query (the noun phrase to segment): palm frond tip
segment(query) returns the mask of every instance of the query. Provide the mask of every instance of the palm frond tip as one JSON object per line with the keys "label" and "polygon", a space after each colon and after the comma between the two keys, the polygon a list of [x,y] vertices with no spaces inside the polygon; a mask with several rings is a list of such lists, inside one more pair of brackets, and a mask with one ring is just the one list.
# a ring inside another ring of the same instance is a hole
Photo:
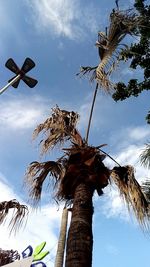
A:
{"label": "palm frond tip", "polygon": [[139,19],[137,15],[136,14],[132,12],[132,10],[121,11],[117,9],[118,10],[113,10],[111,14],[110,15],[110,24],[108,28],[108,34],[103,32],[98,32],[98,40],[95,45],[98,49],[99,56],[100,58],[100,62],[98,66],[94,67],[86,66],[88,67],[81,67],[80,74],[83,75],[87,74],[92,73],[91,77],[91,81],[92,80],[96,79],[97,83],[102,87],[108,92],[110,92],[113,87],[114,89],[114,87],[113,83],[109,80],[109,77],[112,72],[116,67],[119,61],[120,55],[123,49],[120,43],[124,38],[127,34],[133,35],[136,34],[135,30],[138,23],[139,23]]}
{"label": "palm frond tip", "polygon": [[114,168],[111,173],[111,176],[113,180],[117,186],[123,199],[126,203],[128,207],[129,211],[132,208],[135,215],[138,221],[143,227],[147,227],[148,226],[149,214],[149,204],[143,192],[142,191],[141,187],[135,178],[134,173],[134,169],[133,167],[128,165],[129,166],[119,167],[114,167]]}
{"label": "palm frond tip", "polygon": [[60,161],[58,160],[57,162],[53,161],[49,161],[41,163],[37,162],[32,162],[27,170],[25,178],[25,183],[28,187],[29,185],[29,196],[31,200],[32,200],[34,205],[37,205],[41,198],[41,196],[43,184],[48,175],[53,177],[55,181],[56,184],[63,174],[64,170],[64,168],[61,162],[61,159]]}
{"label": "palm frond tip", "polygon": [[33,138],[37,137],[42,131],[45,135],[45,139],[41,140],[42,152],[45,153],[50,149],[54,147],[55,145],[60,144],[67,140],[72,139],[73,141],[77,139],[77,135],[81,142],[81,139],[79,135],[80,134],[77,134],[76,125],[79,118],[79,116],[76,112],[72,111],[70,112],[65,110],[61,110],[57,105],[56,107],[52,109],[52,115],[43,123],[37,126],[33,134]]}
{"label": "palm frond tip", "polygon": [[28,211],[28,209],[26,205],[22,205],[17,201],[14,198],[13,200],[0,202],[0,224],[4,223],[7,215],[8,215],[9,210],[12,209],[14,210],[9,225],[11,228],[11,233],[14,229],[15,232],[20,228],[22,224],[24,219],[25,219],[25,215],[27,215]]}
{"label": "palm frond tip", "polygon": [[146,147],[141,155],[140,160],[141,158],[141,163],[146,167],[150,168],[150,144],[146,144]]}
{"label": "palm frond tip", "polygon": [[[128,33],[129,35],[135,34],[135,29],[138,21],[137,20],[137,16],[129,10],[125,11],[115,10],[114,9],[110,15],[110,25],[109,27],[108,36],[101,32],[99,32],[98,37],[98,41],[96,45],[99,49],[99,54],[101,61],[96,70],[96,78],[97,82],[107,90],[110,90],[113,86],[113,84],[109,81],[108,77],[116,66],[117,65],[120,53],[119,51],[122,51],[120,47],[118,47],[120,43]],[[114,55],[114,60],[113,58]]]}

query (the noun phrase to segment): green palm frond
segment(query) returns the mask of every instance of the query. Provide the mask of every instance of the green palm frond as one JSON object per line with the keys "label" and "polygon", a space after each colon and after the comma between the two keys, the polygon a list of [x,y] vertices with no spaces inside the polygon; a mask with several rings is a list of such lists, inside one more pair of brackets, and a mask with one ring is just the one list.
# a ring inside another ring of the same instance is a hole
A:
{"label": "green palm frond", "polygon": [[121,11],[117,9],[118,10],[113,10],[111,14],[110,15],[110,23],[108,33],[99,32],[98,35],[98,42],[97,40],[96,45],[98,48],[99,56],[101,61],[97,67],[82,67],[80,73],[84,75],[90,72],[92,72],[92,80],[96,79],[97,83],[101,86],[107,91],[111,91],[110,90],[114,85],[110,82],[109,78],[108,78],[117,65],[119,60],[120,54],[122,50],[120,42],[124,39],[127,34],[131,34],[129,35],[135,34],[135,29],[138,23],[138,18],[136,14],[132,12],[130,11],[132,10]]}
{"label": "green palm frond", "polygon": [[12,217],[10,221],[9,225],[11,228],[11,233],[14,229],[15,232],[20,228],[22,224],[24,219],[25,219],[25,215],[27,215],[28,211],[28,209],[26,205],[22,205],[17,201],[14,198],[13,200],[0,202],[0,224],[4,223],[7,215],[8,215],[9,211],[9,210],[13,209],[14,211],[12,215]]}
{"label": "green palm frond", "polygon": [[33,138],[37,137],[41,132],[45,134],[45,137],[41,142],[42,149],[42,153],[46,153],[49,149],[51,149],[58,144],[62,144],[63,142],[71,139],[73,141],[82,142],[82,139],[76,129],[76,125],[79,118],[78,114],[72,111],[71,112],[63,110],[61,110],[57,105],[56,107],[52,109],[52,115],[43,123],[37,126],[33,134]]}
{"label": "green palm frond", "polygon": [[19,255],[18,251],[8,250],[2,250],[0,247],[0,266],[2,266],[10,263],[16,261],[14,260],[18,260],[20,259],[20,255]]}
{"label": "green palm frond", "polygon": [[146,144],[146,148],[145,149],[141,155],[140,159],[142,164],[146,167],[150,168],[150,144]]}
{"label": "green palm frond", "polygon": [[128,165],[129,166],[119,167],[114,167],[114,168],[111,172],[111,176],[113,180],[117,186],[123,199],[126,203],[130,212],[131,209],[132,208],[136,217],[138,221],[142,226],[146,228],[148,226],[149,214],[149,204],[143,192],[141,187],[135,178],[134,173],[134,169],[133,167]]}
{"label": "green palm frond", "polygon": [[41,163],[37,162],[32,162],[28,168],[25,177],[25,183],[29,188],[29,196],[31,200],[32,200],[34,205],[37,205],[41,198],[41,196],[43,184],[48,175],[53,177],[55,181],[55,183],[57,183],[59,179],[60,179],[64,172],[64,167],[60,159],[57,162],[53,161],[49,161]]}

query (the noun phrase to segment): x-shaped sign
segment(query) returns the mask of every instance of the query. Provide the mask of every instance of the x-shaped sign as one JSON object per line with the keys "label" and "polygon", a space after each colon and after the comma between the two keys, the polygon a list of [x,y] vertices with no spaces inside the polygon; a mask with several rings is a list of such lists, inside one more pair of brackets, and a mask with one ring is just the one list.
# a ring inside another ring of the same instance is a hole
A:
{"label": "x-shaped sign", "polygon": [[15,88],[17,88],[19,84],[21,79],[31,88],[32,88],[36,85],[38,81],[26,75],[26,73],[30,71],[31,69],[35,67],[35,64],[33,60],[29,58],[26,58],[23,64],[21,69],[19,69],[19,68],[12,58],[8,59],[5,65],[6,67],[14,73],[17,75],[15,76],[8,81],[9,83],[15,78],[19,75],[20,75],[20,78],[15,82],[11,85]]}
{"label": "x-shaped sign", "polygon": [[36,85],[38,81],[35,79],[26,75],[26,73],[30,71],[31,69],[35,67],[35,64],[33,60],[29,58],[26,58],[20,70],[20,68],[19,68],[12,58],[9,58],[6,63],[5,66],[14,73],[17,74],[7,82],[9,83],[1,89],[0,90],[0,94],[2,94],[8,87],[12,85],[15,88],[17,88],[20,82],[20,80],[22,80],[31,88],[32,88]]}

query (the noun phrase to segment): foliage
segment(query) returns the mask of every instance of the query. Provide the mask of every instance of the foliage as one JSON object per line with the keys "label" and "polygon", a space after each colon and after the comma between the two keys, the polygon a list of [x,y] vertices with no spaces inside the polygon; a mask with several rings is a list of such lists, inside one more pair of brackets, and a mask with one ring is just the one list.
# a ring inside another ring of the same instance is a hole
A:
{"label": "foliage", "polygon": [[131,166],[125,166],[123,167],[114,167],[114,168],[111,173],[111,176],[118,188],[119,188],[120,194],[123,199],[126,203],[128,207],[129,211],[132,208],[137,219],[141,224],[141,225],[148,226],[149,214],[149,207],[148,202],[146,198],[141,189],[141,187],[135,178],[134,173],[134,168]]}
{"label": "foliage", "polygon": [[20,259],[20,255],[19,255],[18,251],[8,250],[4,250],[0,249],[0,266],[2,266],[6,264],[8,264],[16,260],[19,260]]}
{"label": "foliage", "polygon": [[52,115],[43,123],[37,126],[38,127],[34,130],[33,137],[33,138],[37,137],[41,132],[45,134],[46,135],[44,139],[41,142],[42,149],[42,153],[46,153],[49,149],[51,149],[57,145],[57,144],[61,144],[68,140],[76,140],[79,138],[78,142],[82,141],[76,130],[76,125],[79,118],[79,115],[73,111],[69,112],[64,110],[60,110],[58,106],[56,106],[56,107],[52,109]]}
{"label": "foliage", "polygon": [[96,45],[98,48],[99,55],[100,59],[100,62],[98,66],[94,67],[81,67],[81,71],[77,74],[81,74],[86,75],[84,74],[89,73],[92,71],[91,81],[92,80],[96,79],[97,83],[103,88],[107,90],[105,91],[110,91],[110,90],[113,86],[112,82],[108,78],[116,66],[119,59],[120,54],[124,45],[121,45],[120,43],[128,33],[130,35],[135,35],[136,33],[136,27],[139,23],[139,19],[137,15],[130,10],[122,11],[113,9],[112,13],[110,15],[110,23],[108,33],[100,32],[98,34],[98,42],[97,40]]}
{"label": "foliage", "polygon": [[12,217],[10,221],[9,226],[11,226],[11,230],[10,232],[14,231],[13,230],[17,231],[22,224],[22,223],[25,218],[26,213],[28,213],[28,209],[27,206],[23,205],[22,205],[17,201],[14,198],[13,200],[0,202],[0,224],[1,224],[5,222],[6,215],[7,216],[10,209],[13,209],[14,211],[12,215]]}
{"label": "foliage", "polygon": [[[68,148],[63,148],[64,155],[56,161],[49,161],[41,163],[39,162],[32,162],[29,166],[26,173],[26,183],[29,187],[29,196],[36,206],[41,198],[43,184],[48,176],[49,178],[49,184],[54,180],[55,196],[54,196],[57,201],[65,200],[69,204],[73,203],[76,188],[81,184],[86,184],[93,192],[96,190],[99,196],[103,194],[103,188],[110,184],[110,176],[118,187],[120,192],[128,206],[129,210],[131,206],[139,223],[145,226],[148,218],[148,203],[139,185],[134,176],[134,170],[132,166],[116,167],[112,170],[110,170],[104,165],[103,161],[106,155],[102,151],[100,148],[102,145],[97,147],[89,146],[82,138],[80,134],[73,123],[71,127],[69,123],[65,124],[66,118],[64,115],[60,119],[63,127],[56,127],[57,123],[51,123],[50,116],[44,123],[39,125],[36,129],[44,129],[47,133],[46,140],[50,138],[54,133],[55,130],[64,134],[60,135],[56,135],[53,138],[53,143],[49,145],[49,149],[53,149],[54,145],[52,144],[57,144],[59,139],[58,136],[61,136],[61,142],[67,141],[69,136],[70,144]],[[65,114],[70,114],[70,112],[61,110],[57,107],[60,115]],[[42,139],[43,144],[45,144],[45,139]],[[53,108],[51,112],[55,112]],[[48,151],[44,149],[45,153]],[[46,123],[50,121],[50,124]],[[65,128],[65,134],[63,133]],[[54,113],[52,113],[53,117]]]}
{"label": "foliage", "polygon": [[[121,56],[121,60],[126,60],[131,59],[130,68],[135,69],[139,68],[140,67],[143,71],[143,81],[138,81],[138,79],[134,78],[133,77],[130,81],[129,79],[127,86],[125,83],[121,82],[117,83],[115,87],[115,92],[113,95],[113,99],[116,101],[121,100],[121,101],[132,96],[133,96],[137,97],[142,91],[150,89],[150,5],[146,5],[144,0],[135,0],[135,5],[134,5],[139,15],[138,14],[140,22],[140,23],[136,25],[136,29],[137,33],[139,36],[139,42],[135,43],[136,44],[131,44],[131,46],[122,51]],[[147,122],[150,123],[150,114],[148,114],[147,117]]]}
{"label": "foliage", "polygon": [[[48,149],[52,149],[59,142],[63,143],[69,139],[72,145],[68,148],[63,149],[64,155],[56,161],[49,161],[41,163],[39,162],[32,162],[28,168],[26,174],[26,184],[29,185],[29,197],[33,200],[34,204],[37,204],[41,197],[42,190],[43,184],[48,175],[50,179],[54,178],[56,191],[55,198],[58,200],[73,201],[75,189],[79,183],[83,182],[88,184],[101,195],[102,193],[102,188],[108,184],[109,176],[109,170],[103,165],[102,161],[106,156],[100,152],[99,147],[97,148],[89,146],[85,143],[80,134],[76,128],[76,119],[78,116],[74,111],[70,112],[62,110],[61,111],[57,105],[57,109],[52,109],[52,116],[48,118],[45,122],[39,125],[34,132],[35,135],[39,134],[43,130],[45,130],[46,135],[45,139],[42,139],[42,151],[46,153]],[[72,119],[72,113],[74,116],[75,120]],[[56,120],[55,114],[58,116]]]}

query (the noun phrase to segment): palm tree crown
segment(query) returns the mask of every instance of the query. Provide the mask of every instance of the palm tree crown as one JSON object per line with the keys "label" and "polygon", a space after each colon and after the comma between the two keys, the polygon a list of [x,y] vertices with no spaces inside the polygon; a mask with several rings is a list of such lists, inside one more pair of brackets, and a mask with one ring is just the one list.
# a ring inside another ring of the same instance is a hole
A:
{"label": "palm tree crown", "polygon": [[[54,144],[63,143],[67,140],[70,140],[71,144],[70,148],[63,148],[64,155],[56,161],[47,161],[42,163],[38,162],[32,162],[29,167],[26,174],[26,180],[29,187],[31,199],[37,204],[41,197],[42,187],[47,176],[54,178],[56,191],[55,196],[58,200],[64,200],[69,202],[67,203],[72,203],[74,198],[75,190],[78,185],[82,183],[88,184],[92,190],[96,190],[99,195],[103,193],[102,189],[109,184],[111,185],[110,178],[118,187],[121,195],[127,204],[129,209],[132,207],[136,217],[141,224],[145,225],[149,218],[148,211],[148,203],[146,198],[134,176],[134,168],[131,166],[123,166],[114,167],[111,171],[106,167],[103,162],[105,155],[98,146],[98,148],[88,145],[81,136],[76,128],[77,118],[79,117],[77,113],[61,110],[58,106],[52,110],[52,116],[48,118],[45,122],[41,124],[35,129],[34,134],[38,135],[42,131],[44,131],[45,137],[41,143],[42,147],[42,151],[46,152],[54,147]],[[58,121],[57,115],[59,119]]]}

